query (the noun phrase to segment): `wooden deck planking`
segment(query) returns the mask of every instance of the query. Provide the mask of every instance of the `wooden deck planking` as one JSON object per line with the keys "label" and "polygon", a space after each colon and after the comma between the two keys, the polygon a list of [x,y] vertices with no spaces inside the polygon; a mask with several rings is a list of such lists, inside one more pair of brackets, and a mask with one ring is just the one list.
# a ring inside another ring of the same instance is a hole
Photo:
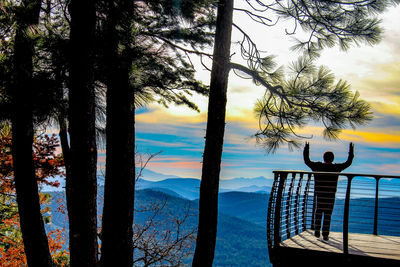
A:
{"label": "wooden deck planking", "polygon": [[[400,260],[400,237],[396,236],[388,236],[378,235],[378,236],[367,234],[359,234],[349,233],[349,254],[382,258],[389,259]],[[315,237],[312,230],[307,230],[297,235],[282,242],[280,246],[285,247],[296,248],[320,251],[335,253],[343,253],[343,234],[338,232],[331,232],[329,236],[329,241],[323,241],[322,237],[318,238]]]}

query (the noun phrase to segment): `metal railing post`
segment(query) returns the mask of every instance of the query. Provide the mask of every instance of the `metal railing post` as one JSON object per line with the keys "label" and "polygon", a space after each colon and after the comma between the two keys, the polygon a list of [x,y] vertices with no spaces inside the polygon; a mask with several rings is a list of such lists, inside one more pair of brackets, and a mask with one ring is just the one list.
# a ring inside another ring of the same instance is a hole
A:
{"label": "metal railing post", "polygon": [[374,220],[374,226],[373,233],[374,235],[378,235],[378,208],[379,190],[379,177],[375,177],[376,181],[376,186],[375,199],[375,203]]}
{"label": "metal railing post", "polygon": [[274,220],[276,197],[277,185],[279,177],[279,173],[274,173],[274,181],[271,189],[271,193],[269,199],[268,209],[267,214],[267,234],[268,244],[268,248],[272,248],[273,244],[272,243],[273,232],[274,226]]}
{"label": "metal railing post", "polygon": [[290,235],[291,216],[291,211],[290,211],[292,199],[293,187],[296,174],[297,173],[293,172],[291,182],[289,188],[289,193],[287,197],[286,206],[286,228],[287,238],[290,238],[291,233]]}
{"label": "metal railing post", "polygon": [[298,207],[300,195],[302,182],[303,177],[303,173],[300,173],[300,176],[296,192],[295,209],[294,207],[295,212],[294,216],[295,220],[295,234],[297,235],[299,232],[299,216]]}
{"label": "metal railing post", "polygon": [[287,177],[287,173],[280,173],[280,177],[279,182],[277,193],[275,210],[274,221],[274,248],[278,248],[280,241],[281,243],[281,236],[280,232],[281,228],[281,213],[282,199],[284,188],[285,182]]}
{"label": "metal railing post", "polygon": [[316,205],[316,200],[317,202],[316,195],[315,184],[314,182],[314,186],[313,203],[312,207],[311,222],[311,230],[315,230],[315,221]]}
{"label": "metal railing post", "polygon": [[308,174],[308,178],[306,184],[305,190],[305,194],[303,200],[303,223],[302,228],[303,226],[303,231],[306,230],[306,226],[307,220],[306,216],[308,203],[308,198],[310,183],[312,175],[313,174]]}
{"label": "metal railing post", "polygon": [[[378,225],[380,222],[380,230],[381,234],[394,232],[398,234],[398,229],[392,230],[394,225],[391,221],[398,219],[389,217],[396,214],[388,214],[386,210],[381,214],[382,208],[394,209],[398,209],[398,205],[385,196],[398,197],[397,193],[389,194],[385,192],[397,192],[397,188],[386,189],[386,183],[380,184],[381,179],[400,179],[400,176],[375,174],[340,173],[326,172],[313,172],[288,170],[286,171],[274,171],[274,180],[269,200],[267,220],[267,232],[269,255],[271,263],[278,265],[282,262],[287,261],[286,257],[291,257],[290,251],[287,255],[286,247],[291,247],[290,243],[285,241],[285,236],[296,243],[301,235],[297,237],[302,231],[309,229],[311,220],[311,227],[313,227],[314,221],[314,203],[311,203],[315,194],[313,185],[314,174],[320,175],[335,176],[342,179],[347,178],[347,186],[343,184],[345,188],[345,195],[343,211],[343,223],[342,242],[343,252],[340,262],[343,258],[345,264],[351,263],[353,260],[349,246],[349,235],[349,230],[355,230],[354,234],[358,234],[357,229],[364,230],[367,226],[371,231],[372,217],[372,200],[374,185],[369,183],[360,183],[353,178],[358,177],[363,177],[374,178],[376,182],[373,235],[378,235]],[[358,242],[352,242],[351,247],[354,246],[358,250]],[[349,229],[350,216],[352,216],[352,229]],[[365,194],[363,191],[368,190],[366,201],[364,198]],[[391,225],[384,224],[378,219],[385,220],[384,223],[391,223]],[[297,182],[296,179],[298,173],[300,177]],[[297,264],[295,256],[292,261]],[[342,215],[336,215],[336,220]],[[365,204],[360,204],[361,199]],[[384,196],[384,200],[378,198]],[[364,216],[358,216],[361,212]],[[385,218],[379,217],[385,214]],[[352,207],[352,213],[349,212]],[[368,217],[365,215],[368,211]],[[387,226],[392,228],[384,228]],[[306,258],[306,261],[311,260]]]}
{"label": "metal railing post", "polygon": [[346,193],[345,204],[344,208],[343,225],[343,253],[346,255],[348,255],[348,232],[349,214],[350,196],[351,188],[351,184],[353,177],[354,176],[347,176],[348,180],[347,188]]}

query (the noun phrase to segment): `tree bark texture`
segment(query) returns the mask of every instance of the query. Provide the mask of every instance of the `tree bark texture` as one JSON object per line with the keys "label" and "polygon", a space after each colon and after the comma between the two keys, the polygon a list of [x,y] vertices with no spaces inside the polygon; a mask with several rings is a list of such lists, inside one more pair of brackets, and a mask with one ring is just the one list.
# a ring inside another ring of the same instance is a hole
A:
{"label": "tree bark texture", "polygon": [[70,43],[71,41],[69,104],[68,118],[69,122],[70,146],[70,168],[71,176],[66,178],[67,202],[68,215],[69,221],[70,263],[72,267],[79,266],[97,266],[98,262],[97,217],[97,181],[96,177],[97,157],[97,152],[95,134],[95,97],[93,77],[95,28],[96,19],[95,12],[95,0],[82,1],[76,0],[71,0],[69,7],[71,18]]}
{"label": "tree bark texture", "polygon": [[14,81],[11,94],[13,103],[12,126],[12,151],[18,209],[25,253],[27,260],[28,266],[52,266],[51,256],[49,251],[48,242],[40,209],[37,180],[35,174],[35,170],[33,162],[33,138],[34,134],[33,125],[33,106],[32,99],[33,91],[32,82],[33,68],[32,61],[34,53],[34,42],[29,36],[30,33],[38,23],[41,1],[35,0],[22,1],[17,19],[17,25],[14,50]]}
{"label": "tree bark texture", "polygon": [[206,137],[203,159],[202,174],[200,189],[199,214],[199,221],[195,253],[192,266],[212,266],[215,248],[217,229],[218,203],[219,179],[225,124],[225,120],[228,78],[230,69],[230,51],[232,24],[233,0],[220,0],[218,4],[216,32],[214,47],[213,62],[211,76]]}
{"label": "tree bark texture", "polygon": [[102,223],[102,233],[101,266],[114,266],[129,267],[133,266],[133,226],[135,179],[135,120],[134,93],[129,81],[129,76],[131,68],[130,56],[123,51],[118,53],[119,35],[116,29],[120,23],[127,23],[120,15],[121,10],[128,12],[134,11],[130,1],[118,4],[113,1],[109,5],[107,19],[105,54],[107,70],[107,104],[106,149],[106,165],[103,214]]}

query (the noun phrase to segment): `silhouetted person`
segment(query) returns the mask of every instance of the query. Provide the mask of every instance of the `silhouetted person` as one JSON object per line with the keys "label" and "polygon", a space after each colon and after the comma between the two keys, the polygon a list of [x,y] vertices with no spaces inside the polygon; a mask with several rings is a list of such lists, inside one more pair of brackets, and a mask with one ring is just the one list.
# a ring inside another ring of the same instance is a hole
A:
{"label": "silhouetted person", "polygon": [[[329,240],[329,233],[332,213],[334,205],[338,179],[338,175],[330,175],[318,174],[314,176],[315,184],[316,207],[315,214],[315,219],[314,223],[315,227],[315,237],[320,237],[322,213],[324,216],[322,231],[323,238],[325,241]],[[354,156],[354,144],[350,142],[348,158],[346,162],[334,164],[334,154],[330,151],[325,152],[323,156],[324,162],[314,162],[309,159],[309,143],[307,142],[304,148],[303,155],[305,164],[313,171],[322,172],[340,172],[349,167],[352,163]]]}

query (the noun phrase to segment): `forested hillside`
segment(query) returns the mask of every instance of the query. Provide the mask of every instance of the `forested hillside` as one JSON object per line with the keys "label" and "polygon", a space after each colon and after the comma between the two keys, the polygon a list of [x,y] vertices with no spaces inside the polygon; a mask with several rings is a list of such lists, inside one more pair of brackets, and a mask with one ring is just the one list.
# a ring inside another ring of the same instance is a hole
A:
{"label": "forested hillside", "polygon": [[[266,213],[268,194],[233,192],[229,192],[220,194],[220,208],[215,259],[213,266],[270,266],[269,262],[266,238],[266,221],[262,222],[263,218],[266,218]],[[156,212],[157,214],[154,218],[154,227],[159,229],[150,229],[149,232],[155,230],[159,232],[170,230],[176,234],[173,222],[177,219],[183,221],[185,216],[188,215],[181,227],[181,233],[193,231],[197,228],[198,212],[198,200],[192,201],[175,195],[149,189],[136,191],[135,209],[136,209],[134,218],[135,224],[143,225],[151,219]],[[66,200],[63,192],[51,192],[52,200],[50,205],[52,218],[51,223],[46,225],[47,229],[65,228],[68,229],[68,221],[65,216],[59,210],[60,203]],[[99,187],[99,200],[98,211],[100,215],[102,208],[102,201],[103,187]],[[190,265],[192,255],[185,258],[184,262]],[[194,245],[194,239],[190,239],[191,244],[190,249],[193,253]],[[135,257],[140,256],[140,251],[135,253]],[[155,212],[154,207],[163,208]]]}

